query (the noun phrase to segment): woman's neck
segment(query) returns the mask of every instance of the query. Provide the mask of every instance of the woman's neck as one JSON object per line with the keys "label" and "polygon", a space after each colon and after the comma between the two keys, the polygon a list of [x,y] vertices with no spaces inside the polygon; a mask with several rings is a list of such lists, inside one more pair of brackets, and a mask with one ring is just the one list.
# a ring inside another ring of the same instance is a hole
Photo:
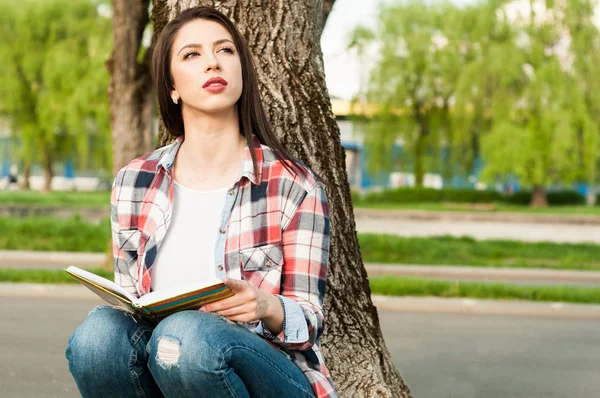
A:
{"label": "woman's neck", "polygon": [[[175,179],[185,185],[198,188],[206,188],[216,185],[221,180],[231,180],[232,176],[237,177],[241,164],[246,139],[240,134],[237,114],[234,109],[229,115],[209,115],[205,114],[198,118],[184,116],[185,136],[175,160]],[[227,181],[227,185],[235,181]]]}

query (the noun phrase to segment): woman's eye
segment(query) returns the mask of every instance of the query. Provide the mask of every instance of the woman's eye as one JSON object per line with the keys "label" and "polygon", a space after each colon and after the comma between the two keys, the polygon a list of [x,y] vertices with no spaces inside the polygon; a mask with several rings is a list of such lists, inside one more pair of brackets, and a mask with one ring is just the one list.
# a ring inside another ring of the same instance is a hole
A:
{"label": "woman's eye", "polygon": [[192,52],[188,52],[184,57],[184,59],[187,59],[191,57],[191,56],[200,55],[199,53],[195,51],[190,51]]}
{"label": "woman's eye", "polygon": [[[192,57],[199,56],[201,55],[196,51],[189,51],[183,58],[184,60]],[[220,52],[223,51],[228,53],[232,53],[235,51],[231,48],[227,47],[224,47],[220,49],[216,52]]]}

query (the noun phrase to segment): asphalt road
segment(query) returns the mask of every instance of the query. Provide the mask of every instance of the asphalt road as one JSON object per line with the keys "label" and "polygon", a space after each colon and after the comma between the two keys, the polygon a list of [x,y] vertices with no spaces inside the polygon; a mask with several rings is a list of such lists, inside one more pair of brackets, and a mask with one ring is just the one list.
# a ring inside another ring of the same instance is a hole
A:
{"label": "asphalt road", "polygon": [[[597,332],[600,323],[596,320],[541,317],[536,318],[482,315],[389,312],[383,311],[380,316],[388,347],[397,366],[416,398],[457,397],[513,397],[544,398],[557,397],[586,398],[600,396],[600,336]],[[0,330],[0,396],[8,398],[37,397],[78,397],[77,391],[68,371],[63,352],[69,335],[98,300],[79,300],[0,297],[0,316],[3,321]]]}
{"label": "asphalt road", "polygon": [[598,320],[567,319],[563,318],[457,314],[396,313],[384,312],[381,316],[382,327],[387,346],[404,379],[416,398],[506,398],[510,397],[545,398],[557,397],[583,398],[600,397],[600,340]]}

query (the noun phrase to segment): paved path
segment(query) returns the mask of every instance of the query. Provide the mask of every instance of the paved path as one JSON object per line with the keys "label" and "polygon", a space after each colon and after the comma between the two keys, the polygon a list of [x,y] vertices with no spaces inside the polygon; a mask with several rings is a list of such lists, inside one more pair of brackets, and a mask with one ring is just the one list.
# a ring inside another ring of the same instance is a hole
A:
{"label": "paved path", "polygon": [[[504,282],[518,284],[570,285],[593,286],[600,286],[600,271],[588,271],[537,269],[503,268],[464,266],[434,265],[393,264],[366,264],[367,273],[371,276],[389,275],[417,277],[450,280],[459,280],[483,282]],[[74,265],[83,268],[92,268],[102,264],[105,259],[104,254],[96,253],[54,252],[14,251],[0,250],[0,268],[15,268],[19,269],[34,268],[59,269]]]}
{"label": "paved path", "polygon": [[369,276],[392,275],[403,277],[422,277],[436,279],[479,282],[501,282],[525,285],[561,285],[599,287],[600,283],[600,271],[559,270],[547,269],[503,268],[464,266],[434,265],[393,264],[365,264]]}
{"label": "paved path", "polygon": [[[600,243],[600,215],[562,214],[541,214],[494,212],[423,211],[415,210],[382,210],[355,208],[356,225],[358,232],[385,233],[407,236],[435,236],[439,235],[468,236],[478,239],[502,239],[532,241],[577,242],[587,242]],[[36,209],[5,206],[0,213],[8,213],[17,216],[33,211],[38,215],[52,214],[58,217],[70,217],[74,210],[61,208],[42,208]],[[108,217],[108,209],[77,209],[87,221],[97,222],[101,219]]]}
{"label": "paved path", "polygon": [[[439,398],[455,397],[468,398],[524,397],[533,398],[586,398],[600,396],[600,336],[597,332],[599,320],[512,316],[493,316],[477,314],[459,314],[379,311],[382,330],[394,362],[412,391],[414,397]],[[80,300],[60,298],[28,298],[0,297],[0,316],[3,321],[0,331],[0,386],[1,396],[9,398],[73,398],[79,396],[68,371],[64,350],[69,336],[98,300]]]}
{"label": "paved path", "polygon": [[363,208],[354,208],[355,218],[405,219],[416,220],[429,220],[454,221],[458,222],[469,221],[488,221],[501,222],[524,223],[565,224],[582,225],[600,225],[600,214],[547,213],[508,212],[500,211],[495,212],[491,211],[445,211],[413,210],[387,210]]}
{"label": "paved path", "polygon": [[75,265],[81,268],[86,268],[97,267],[105,261],[105,255],[101,253],[75,252],[58,252],[36,251],[0,250],[0,268],[17,268],[21,269],[30,268],[45,268],[49,269],[56,268],[65,268],[71,265]]}
{"label": "paved path", "polygon": [[543,241],[580,243],[585,242],[600,243],[600,225],[591,225],[539,223],[526,222],[520,223],[511,222],[481,221],[426,220],[421,220],[393,218],[385,219],[360,217],[356,219],[356,228],[359,233],[385,233],[409,237],[414,236],[426,237],[431,236],[449,235],[458,237],[467,236],[477,239],[496,239],[530,241]]}

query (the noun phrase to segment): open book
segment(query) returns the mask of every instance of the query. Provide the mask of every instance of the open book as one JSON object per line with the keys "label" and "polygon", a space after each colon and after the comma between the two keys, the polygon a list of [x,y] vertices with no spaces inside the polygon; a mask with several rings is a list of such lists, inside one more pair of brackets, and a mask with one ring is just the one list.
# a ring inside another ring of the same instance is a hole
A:
{"label": "open book", "polygon": [[169,315],[182,310],[197,309],[203,305],[233,296],[233,292],[220,280],[216,279],[202,283],[195,283],[146,294],[139,298],[134,297],[119,285],[109,280],[74,266],[71,266],[64,270],[101,298],[110,304],[130,312],[136,313],[144,319],[156,322]]}

